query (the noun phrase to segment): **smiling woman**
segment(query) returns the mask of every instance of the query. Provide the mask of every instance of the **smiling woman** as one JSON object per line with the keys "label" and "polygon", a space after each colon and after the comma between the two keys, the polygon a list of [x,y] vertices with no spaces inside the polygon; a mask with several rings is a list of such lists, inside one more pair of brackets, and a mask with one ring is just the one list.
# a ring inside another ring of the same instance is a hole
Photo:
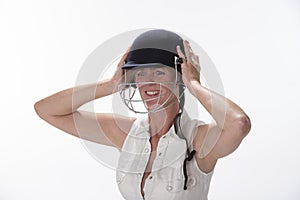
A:
{"label": "smiling woman", "polygon": [[[188,41],[182,39],[178,34],[164,30],[151,30],[143,33],[136,38],[131,46],[121,59],[113,76],[109,79],[93,84],[79,86],[59,92],[37,102],[35,108],[38,115],[52,125],[72,135],[101,144],[115,147],[121,151],[117,169],[116,178],[121,193],[126,200],[145,200],[149,199],[156,200],[166,199],[173,200],[206,200],[212,175],[218,159],[232,153],[240,144],[249,131],[251,126],[249,118],[239,106],[223,96],[203,86],[200,80],[200,64],[199,57],[195,55]],[[116,115],[112,113],[95,113],[78,110],[80,106],[95,99],[110,95],[119,91],[123,101],[130,110],[136,113],[146,113],[138,118],[134,118]],[[194,97],[211,115],[216,122],[206,124],[199,119],[191,119],[184,108],[185,98],[184,91],[186,87]],[[142,110],[140,105],[145,106]]]}
{"label": "smiling woman", "polygon": [[[146,107],[144,112],[148,113],[150,111],[156,111],[166,105],[172,99],[177,103],[178,93],[178,84],[177,77],[179,77],[178,72],[174,70],[174,68],[167,66],[147,66],[145,67],[137,67],[132,69],[128,69],[124,70],[125,80],[123,84],[127,90],[133,90],[126,93],[124,88],[121,93],[123,93],[123,99],[127,99],[127,102],[131,102],[131,105],[136,104],[136,107],[143,107],[137,104],[144,104]],[[130,107],[134,112],[139,113],[143,112],[142,109],[138,109]],[[125,98],[125,94],[129,95]]]}

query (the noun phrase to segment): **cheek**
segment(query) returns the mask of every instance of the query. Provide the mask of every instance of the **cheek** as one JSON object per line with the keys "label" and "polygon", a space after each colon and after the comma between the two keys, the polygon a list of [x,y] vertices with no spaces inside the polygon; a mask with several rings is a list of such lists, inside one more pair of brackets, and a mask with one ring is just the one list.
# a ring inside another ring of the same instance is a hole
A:
{"label": "cheek", "polygon": [[145,95],[145,94],[142,89],[138,87],[137,89],[141,96]]}
{"label": "cheek", "polygon": [[178,87],[168,86],[166,87],[165,85],[162,89],[162,93],[168,94],[168,96],[174,96],[178,97],[179,95],[178,96],[179,92],[179,88]]}

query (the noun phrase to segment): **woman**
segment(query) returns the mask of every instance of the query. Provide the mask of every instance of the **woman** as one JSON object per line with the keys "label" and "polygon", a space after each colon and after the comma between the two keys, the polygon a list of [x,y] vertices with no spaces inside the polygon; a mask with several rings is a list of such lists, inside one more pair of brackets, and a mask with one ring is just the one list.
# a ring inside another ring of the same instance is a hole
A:
{"label": "woman", "polygon": [[[93,84],[80,86],[61,91],[37,102],[34,108],[40,117],[54,126],[72,135],[91,141],[118,148],[121,152],[117,172],[117,180],[120,191],[125,199],[206,199],[212,174],[218,159],[232,153],[239,145],[250,130],[250,120],[243,110],[237,105],[223,96],[204,87],[200,81],[200,65],[198,56],[194,54],[188,41],[184,40],[178,35],[172,32],[164,30],[153,30],[143,33],[135,39],[131,47],[122,57],[112,78]],[[92,113],[77,109],[84,104],[95,99],[110,95],[119,91],[124,102],[129,109],[137,113],[146,113],[145,117],[135,118],[116,115],[112,113]],[[184,91],[185,87],[196,98],[211,115],[215,123],[205,124],[199,120],[191,120],[184,109]],[[140,103],[144,104],[144,109],[141,109]]]}

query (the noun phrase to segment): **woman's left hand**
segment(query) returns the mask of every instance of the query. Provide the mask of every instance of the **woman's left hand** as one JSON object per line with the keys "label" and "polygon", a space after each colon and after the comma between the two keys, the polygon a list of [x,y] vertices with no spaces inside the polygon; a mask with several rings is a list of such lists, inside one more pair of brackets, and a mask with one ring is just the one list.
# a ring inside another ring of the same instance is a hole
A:
{"label": "woman's left hand", "polygon": [[193,95],[193,92],[191,86],[191,85],[195,83],[195,82],[201,84],[200,79],[200,69],[199,57],[193,51],[188,41],[184,39],[183,44],[184,46],[185,56],[179,46],[177,46],[177,52],[179,56],[183,59],[183,63],[181,64],[182,74],[183,81],[186,86]]}

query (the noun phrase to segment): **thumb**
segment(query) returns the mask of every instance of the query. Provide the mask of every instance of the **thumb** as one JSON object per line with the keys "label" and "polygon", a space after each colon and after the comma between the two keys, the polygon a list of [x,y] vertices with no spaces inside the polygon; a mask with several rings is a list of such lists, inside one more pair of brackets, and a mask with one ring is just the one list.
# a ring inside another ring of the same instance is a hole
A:
{"label": "thumb", "polygon": [[176,48],[177,52],[179,56],[179,57],[184,58],[185,58],[185,56],[182,51],[179,45],[177,45]]}

